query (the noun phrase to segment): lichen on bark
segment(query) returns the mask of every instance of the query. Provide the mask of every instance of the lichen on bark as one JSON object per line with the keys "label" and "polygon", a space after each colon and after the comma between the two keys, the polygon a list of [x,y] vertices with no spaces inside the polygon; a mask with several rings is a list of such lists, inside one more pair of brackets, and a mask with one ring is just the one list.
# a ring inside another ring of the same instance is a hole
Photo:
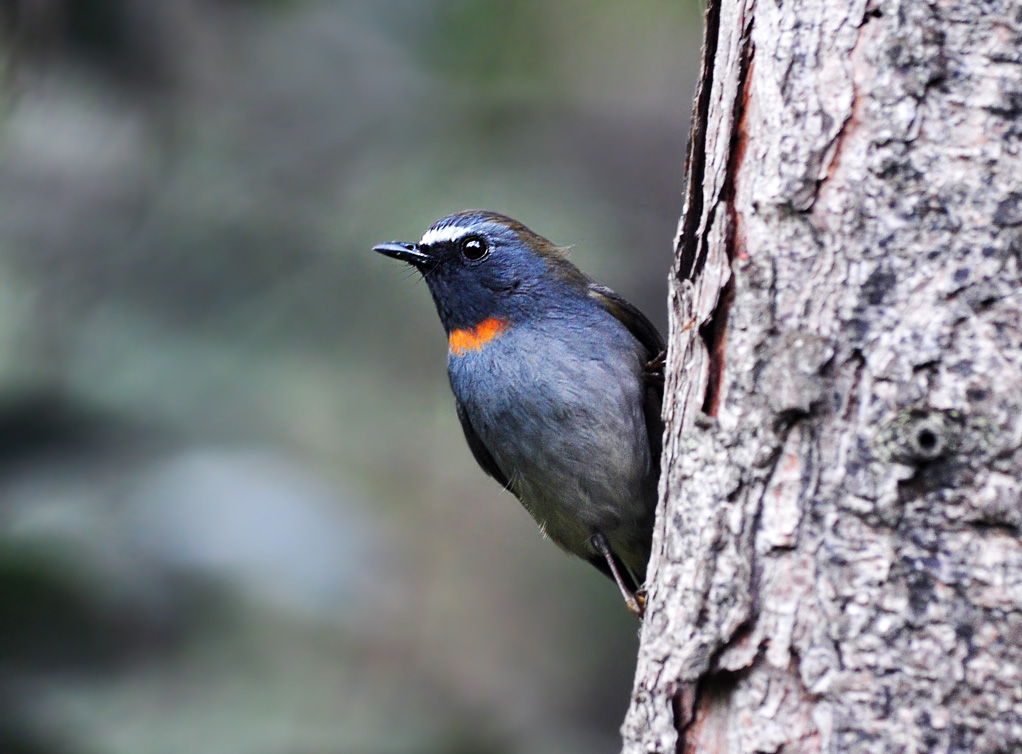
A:
{"label": "lichen on bark", "polygon": [[623,729],[625,752],[1009,752],[1022,750],[1022,77],[1022,6],[1009,0],[965,4],[922,0],[760,2],[724,0],[709,5],[703,77],[697,94],[685,202],[672,281],[664,472],[634,695]]}

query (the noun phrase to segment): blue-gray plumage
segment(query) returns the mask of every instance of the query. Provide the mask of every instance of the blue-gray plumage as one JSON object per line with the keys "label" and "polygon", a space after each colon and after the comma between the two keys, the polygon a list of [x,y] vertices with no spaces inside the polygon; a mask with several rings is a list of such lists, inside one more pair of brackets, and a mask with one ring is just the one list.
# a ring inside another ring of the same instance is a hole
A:
{"label": "blue-gray plumage", "polygon": [[448,372],[460,419],[472,453],[485,471],[516,495],[551,540],[616,579],[631,610],[642,612],[634,594],[645,580],[657,493],[662,426],[661,421],[663,339],[644,314],[612,291],[589,280],[553,244],[516,221],[496,213],[471,210],[435,222],[418,243],[380,244],[375,250],[416,266],[427,282],[449,340]]}

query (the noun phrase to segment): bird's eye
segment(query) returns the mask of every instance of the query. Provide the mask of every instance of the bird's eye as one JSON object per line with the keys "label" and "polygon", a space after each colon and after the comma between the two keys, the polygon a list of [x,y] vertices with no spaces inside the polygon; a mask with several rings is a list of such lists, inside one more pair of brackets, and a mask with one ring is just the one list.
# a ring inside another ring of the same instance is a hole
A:
{"label": "bird's eye", "polygon": [[483,239],[477,236],[469,236],[462,240],[460,244],[461,251],[465,258],[471,261],[478,261],[487,255],[490,250],[488,243]]}

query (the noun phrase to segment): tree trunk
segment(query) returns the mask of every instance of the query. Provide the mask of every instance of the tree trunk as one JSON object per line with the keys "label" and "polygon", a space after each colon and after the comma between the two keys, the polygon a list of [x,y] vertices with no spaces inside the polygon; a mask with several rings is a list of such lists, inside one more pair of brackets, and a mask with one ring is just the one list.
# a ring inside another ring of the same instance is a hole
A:
{"label": "tree trunk", "polygon": [[760,0],[711,0],[707,14],[703,77],[696,98],[686,197],[672,279],[664,474],[633,700],[623,728],[625,752],[1022,752],[1022,48],[1022,5],[1016,0]]}

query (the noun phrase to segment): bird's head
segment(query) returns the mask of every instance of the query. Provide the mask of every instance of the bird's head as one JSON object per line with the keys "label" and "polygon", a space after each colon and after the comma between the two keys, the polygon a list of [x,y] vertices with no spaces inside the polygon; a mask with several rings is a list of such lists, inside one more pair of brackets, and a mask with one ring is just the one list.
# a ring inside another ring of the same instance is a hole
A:
{"label": "bird's head", "polygon": [[497,213],[479,210],[468,210],[437,220],[417,242],[392,242],[374,246],[375,251],[410,264],[422,273],[428,285],[447,333],[475,328],[488,321],[512,324],[523,320],[547,307],[555,306],[573,298],[584,298],[589,279],[565,258],[563,250],[517,221]]}

